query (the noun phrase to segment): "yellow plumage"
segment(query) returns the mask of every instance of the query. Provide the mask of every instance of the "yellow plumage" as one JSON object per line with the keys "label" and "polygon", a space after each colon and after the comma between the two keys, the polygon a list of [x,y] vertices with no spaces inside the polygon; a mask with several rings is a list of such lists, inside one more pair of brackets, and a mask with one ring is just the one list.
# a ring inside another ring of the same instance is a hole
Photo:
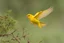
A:
{"label": "yellow plumage", "polygon": [[35,15],[29,14],[26,16],[29,18],[30,22],[37,25],[41,28],[46,25],[47,24],[45,24],[41,22],[40,23],[40,19],[45,17],[50,14],[53,10],[53,8],[51,7],[43,11],[37,12]]}

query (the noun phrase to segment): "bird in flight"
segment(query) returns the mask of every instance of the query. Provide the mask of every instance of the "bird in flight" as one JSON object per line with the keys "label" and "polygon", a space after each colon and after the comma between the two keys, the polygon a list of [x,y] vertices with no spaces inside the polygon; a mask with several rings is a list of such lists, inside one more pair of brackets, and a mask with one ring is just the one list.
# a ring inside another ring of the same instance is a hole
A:
{"label": "bird in flight", "polygon": [[51,7],[43,11],[38,12],[34,15],[30,14],[27,14],[27,16],[31,23],[36,25],[40,28],[42,28],[42,27],[47,25],[39,20],[47,16],[53,11],[53,7]]}

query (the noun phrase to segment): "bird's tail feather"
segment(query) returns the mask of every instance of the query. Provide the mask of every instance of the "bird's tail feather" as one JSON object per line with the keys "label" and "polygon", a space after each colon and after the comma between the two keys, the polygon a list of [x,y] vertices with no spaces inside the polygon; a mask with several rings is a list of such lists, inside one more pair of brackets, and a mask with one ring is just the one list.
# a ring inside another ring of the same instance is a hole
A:
{"label": "bird's tail feather", "polygon": [[46,26],[46,24],[41,22],[40,23],[39,27],[42,28],[42,27]]}
{"label": "bird's tail feather", "polygon": [[46,26],[46,24],[41,22],[41,26],[44,27],[42,26]]}

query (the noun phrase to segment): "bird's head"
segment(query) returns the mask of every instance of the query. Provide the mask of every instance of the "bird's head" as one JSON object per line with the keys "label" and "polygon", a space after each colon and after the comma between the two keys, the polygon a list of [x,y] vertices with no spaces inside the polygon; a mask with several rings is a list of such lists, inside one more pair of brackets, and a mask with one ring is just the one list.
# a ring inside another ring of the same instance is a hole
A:
{"label": "bird's head", "polygon": [[30,18],[34,15],[31,14],[28,14],[27,17]]}

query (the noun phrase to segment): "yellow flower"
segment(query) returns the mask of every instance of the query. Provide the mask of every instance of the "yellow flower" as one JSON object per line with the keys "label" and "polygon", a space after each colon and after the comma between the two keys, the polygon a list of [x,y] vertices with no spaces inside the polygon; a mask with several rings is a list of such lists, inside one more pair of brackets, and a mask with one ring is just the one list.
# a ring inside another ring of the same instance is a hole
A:
{"label": "yellow flower", "polygon": [[29,14],[26,16],[29,18],[30,22],[39,26],[39,28],[41,28],[47,24],[40,22],[40,19],[45,17],[49,15],[53,10],[53,8],[51,7],[43,11],[37,12],[35,15]]}

